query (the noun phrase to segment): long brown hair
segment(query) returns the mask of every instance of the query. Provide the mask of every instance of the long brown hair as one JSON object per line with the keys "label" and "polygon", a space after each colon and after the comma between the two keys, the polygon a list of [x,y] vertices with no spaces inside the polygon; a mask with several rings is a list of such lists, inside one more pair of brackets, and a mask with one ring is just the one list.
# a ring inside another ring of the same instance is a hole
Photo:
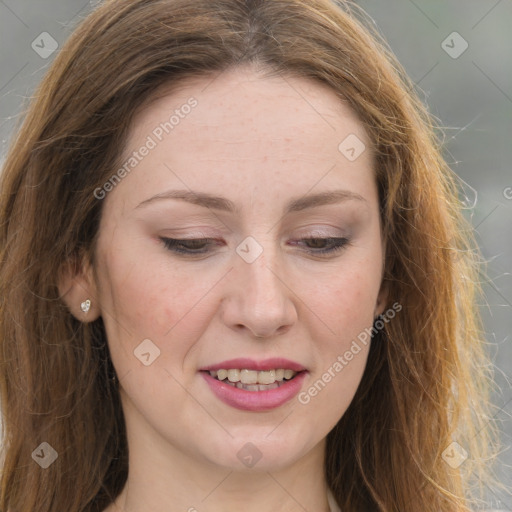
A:
{"label": "long brown hair", "polygon": [[[40,86],[8,154],[1,178],[0,225],[0,384],[3,421],[4,458],[0,489],[0,510],[16,512],[100,512],[118,495],[126,482],[128,467],[126,431],[118,392],[110,377],[114,374],[102,320],[86,324],[74,319],[58,294],[58,276],[65,265],[79,266],[92,260],[103,202],[93,195],[120,165],[120,155],[135,112],[161,86],[178,86],[185,78],[215,74],[248,62],[276,75],[308,77],[329,86],[353,107],[368,132],[376,155],[375,173],[380,195],[383,232],[386,242],[385,278],[392,301],[399,301],[403,309],[379,334],[379,343],[372,343],[365,374],[352,404],[327,438],[326,473],[328,483],[343,512],[416,510],[424,512],[467,511],[471,477],[482,480],[488,439],[484,408],[489,378],[475,301],[477,271],[471,236],[460,212],[455,179],[442,158],[434,125],[397,61],[353,5],[326,0],[109,0],[84,20],[63,47]],[[454,439],[470,454],[460,467],[453,470],[441,455]],[[32,452],[45,441],[59,453],[56,461],[45,470],[32,460]]]}

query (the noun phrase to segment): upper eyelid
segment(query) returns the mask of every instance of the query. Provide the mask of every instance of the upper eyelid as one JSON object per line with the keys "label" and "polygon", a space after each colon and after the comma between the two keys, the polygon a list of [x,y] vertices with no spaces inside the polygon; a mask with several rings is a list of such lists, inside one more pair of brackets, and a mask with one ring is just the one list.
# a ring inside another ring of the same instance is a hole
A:
{"label": "upper eyelid", "polygon": [[[196,241],[204,242],[205,246],[198,249],[199,250],[203,250],[207,247],[213,245],[218,245],[218,239],[210,237],[194,238],[179,238],[163,237],[159,237],[162,242],[166,245],[168,245],[173,242],[175,246],[181,244],[186,245],[187,242],[198,242]],[[305,236],[303,237],[297,237],[297,241],[312,240],[328,240],[343,241],[342,245],[346,245],[351,242],[351,238],[347,236]],[[188,249],[192,253],[195,251],[192,249]]]}
{"label": "upper eyelid", "polygon": [[[226,232],[216,227],[199,228],[191,227],[182,227],[184,228],[166,229],[162,231],[168,233],[167,238],[182,239],[192,239],[207,238],[216,239],[220,237],[228,237],[232,235],[233,231]],[[328,238],[345,236],[351,229],[347,228],[337,227],[331,224],[320,226],[303,225],[293,229],[286,229],[287,232],[295,233],[294,237],[305,237],[303,238],[320,237]]]}
{"label": "upper eyelid", "polygon": [[[158,236],[162,241],[169,240],[173,241],[182,242],[202,241],[212,243],[214,244],[220,241],[219,237],[213,236],[192,236],[188,237],[184,236]],[[327,240],[334,239],[344,239],[349,240],[350,236],[343,234],[316,233],[310,234],[298,235],[290,238],[294,240],[300,240],[323,239]]]}

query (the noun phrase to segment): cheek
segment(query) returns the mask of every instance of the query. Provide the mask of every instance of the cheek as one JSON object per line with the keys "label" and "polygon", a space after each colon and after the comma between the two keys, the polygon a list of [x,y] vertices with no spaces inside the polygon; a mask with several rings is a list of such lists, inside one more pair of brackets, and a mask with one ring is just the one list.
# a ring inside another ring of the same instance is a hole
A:
{"label": "cheek", "polygon": [[[159,253],[153,249],[152,251],[108,252],[102,262],[104,270],[102,283],[107,285],[101,287],[102,305],[112,308],[116,318],[128,330],[140,336],[147,336],[151,334],[160,338],[165,336],[186,317],[192,313],[199,298],[207,292],[208,283],[195,277],[194,273],[186,272],[177,264],[172,265],[160,256],[156,257],[151,253]],[[196,312],[202,312],[201,308],[197,308]]]}
{"label": "cheek", "polygon": [[[161,255],[157,258],[151,254],[134,251],[129,252],[123,251],[118,248],[114,251],[108,251],[101,260],[100,293],[103,316],[112,357],[119,375],[123,375],[130,371],[144,370],[143,361],[135,359],[142,342],[149,339],[156,348],[150,345],[157,356],[152,368],[168,369],[178,376],[181,372],[189,352],[208,324],[212,313],[212,307],[208,301],[208,292],[215,283],[215,279],[198,279],[195,272],[184,272],[182,266],[168,263]],[[168,377],[167,373],[160,377]]]}
{"label": "cheek", "polygon": [[[318,349],[318,360],[303,392],[298,398],[300,404],[315,411],[318,416],[318,427],[327,422],[336,422],[344,413],[350,404],[360,383],[365,368],[371,341],[371,330],[374,320],[375,306],[380,286],[380,267],[369,260],[357,259],[349,262],[347,258],[345,267],[329,274],[329,278],[321,279],[309,290],[307,307],[312,311],[317,312],[322,322],[317,331],[311,334]],[[377,257],[371,261],[380,261]]]}
{"label": "cheek", "polygon": [[345,343],[357,335],[362,329],[372,325],[374,317],[377,298],[380,287],[380,272],[368,267],[356,268],[349,267],[330,275],[328,279],[323,280],[323,286],[317,286],[307,294],[308,304],[312,310],[319,314],[331,333],[331,342],[334,347],[339,347],[340,343]]}

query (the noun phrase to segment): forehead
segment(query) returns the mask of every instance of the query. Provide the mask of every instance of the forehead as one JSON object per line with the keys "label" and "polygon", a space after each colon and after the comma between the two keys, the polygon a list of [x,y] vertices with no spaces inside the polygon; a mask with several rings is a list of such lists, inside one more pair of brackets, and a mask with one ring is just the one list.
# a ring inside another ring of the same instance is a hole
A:
{"label": "forehead", "polygon": [[[328,86],[306,78],[286,76],[266,76],[250,68],[239,68],[180,82],[178,89],[161,88],[134,118],[122,160],[134,164],[129,174],[111,195],[124,194],[129,203],[146,194],[162,192],[161,188],[187,188],[212,193],[228,193],[238,185],[240,190],[268,195],[270,187],[281,188],[293,195],[302,194],[317,184],[326,187],[342,184],[360,189],[371,185],[373,178],[370,144],[363,126],[351,108]],[[347,139],[357,151],[366,148],[356,160],[350,160],[344,152]],[[143,157],[132,155],[146,146]]]}
{"label": "forehead", "polygon": [[[263,73],[250,66],[245,66],[207,75],[185,79],[177,84],[159,88],[139,112],[132,123],[131,140],[149,131],[157,123],[169,121],[174,113],[180,118],[173,121],[172,134],[176,135],[189,128],[189,132],[197,129],[201,129],[201,135],[220,133],[229,137],[234,142],[255,142],[255,134],[266,139],[276,134],[280,141],[297,136],[309,130],[311,136],[313,131],[320,137],[329,132],[341,134],[350,129],[364,139],[368,138],[356,115],[347,102],[330,87],[310,78]],[[186,105],[192,98],[198,103],[191,115]],[[327,145],[333,142],[327,139]],[[188,120],[183,124],[184,117]]]}

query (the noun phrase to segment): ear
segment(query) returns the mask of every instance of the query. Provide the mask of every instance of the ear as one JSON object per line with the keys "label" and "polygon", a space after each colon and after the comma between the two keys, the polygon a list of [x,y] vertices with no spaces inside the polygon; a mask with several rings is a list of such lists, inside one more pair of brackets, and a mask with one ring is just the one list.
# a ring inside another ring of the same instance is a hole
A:
{"label": "ear", "polygon": [[375,319],[380,315],[384,313],[387,305],[389,292],[387,283],[384,279],[381,284],[381,288],[380,288],[375,307],[374,316]]}
{"label": "ear", "polygon": [[381,269],[382,273],[380,289],[377,298],[375,306],[374,315],[374,321],[378,317],[383,314],[387,306],[389,295],[389,283],[385,276],[386,256],[387,242],[387,238],[384,236],[382,239],[382,265]]}
{"label": "ear", "polygon": [[[94,277],[92,266],[89,262],[74,260],[67,261],[62,267],[59,276],[58,283],[59,295],[69,309],[72,315],[78,320],[84,322],[91,322],[97,319],[100,315],[101,311],[99,305],[96,283]],[[85,311],[89,305],[88,311]]]}

